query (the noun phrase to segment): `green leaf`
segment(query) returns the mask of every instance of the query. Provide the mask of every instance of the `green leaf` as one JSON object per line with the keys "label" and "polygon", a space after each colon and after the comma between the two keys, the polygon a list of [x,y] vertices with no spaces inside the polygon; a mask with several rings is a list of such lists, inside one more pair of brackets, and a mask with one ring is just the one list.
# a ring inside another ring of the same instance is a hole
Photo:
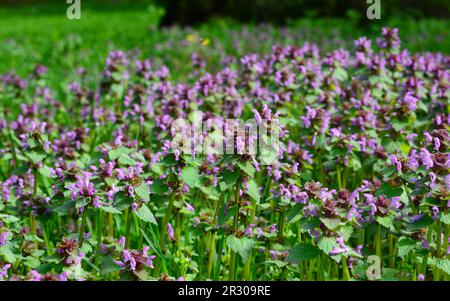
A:
{"label": "green leaf", "polygon": [[238,165],[241,169],[242,170],[248,175],[252,178],[254,177],[255,173],[255,169],[251,162],[252,161],[247,161],[243,162],[239,162]]}
{"label": "green leaf", "polygon": [[128,155],[130,154],[122,153],[124,154],[121,154],[118,160],[119,164],[127,166],[134,165],[136,165],[137,162],[132,158]]}
{"label": "green leaf", "polygon": [[70,200],[65,202],[61,205],[55,208],[54,210],[57,214],[62,215],[68,214],[68,211],[75,206],[75,201]]}
{"label": "green leaf", "polygon": [[435,266],[442,271],[450,275],[450,260],[445,258],[438,258],[434,260],[435,262]]}
{"label": "green leaf", "polygon": [[81,198],[76,199],[75,203],[75,207],[78,208],[80,208],[86,206],[90,201],[90,199],[88,198],[83,197]]}
{"label": "green leaf", "polygon": [[181,180],[185,183],[190,187],[193,188],[197,187],[199,183],[199,173],[197,168],[191,167],[186,167],[182,169],[181,174]]}
{"label": "green leaf", "polygon": [[127,154],[131,153],[131,150],[125,147],[121,146],[118,147],[113,149],[108,152],[109,159],[111,160],[115,160],[121,156],[123,154]]}
{"label": "green leaf", "polygon": [[6,246],[2,246],[4,247],[0,247],[0,256],[2,256],[6,262],[11,263],[15,263],[16,259],[14,253]]}
{"label": "green leaf", "polygon": [[30,151],[26,153],[25,152],[25,156],[31,160],[33,164],[37,164],[45,159],[47,155],[46,153],[39,151]]}
{"label": "green leaf", "polygon": [[248,260],[248,258],[255,244],[255,240],[246,237],[238,238],[236,236],[232,235],[228,237],[226,241],[227,245],[227,246],[240,255],[244,261]]}
{"label": "green leaf", "polygon": [[137,188],[136,186],[134,190],[136,194],[136,195],[140,197],[143,200],[147,202],[150,201],[150,189],[148,185],[146,183],[142,182]]}
{"label": "green leaf", "polygon": [[336,218],[320,218],[320,220],[328,229],[332,230],[338,227],[340,223],[340,220]]}
{"label": "green leaf", "polygon": [[29,267],[33,269],[37,268],[41,264],[38,258],[31,256],[29,256],[25,258],[23,262],[25,266]]}
{"label": "green leaf", "polygon": [[[321,237],[318,242],[317,247],[321,250],[326,254],[329,255],[329,254],[334,248],[338,246],[338,245],[335,238],[327,237]],[[340,262],[341,258],[341,255],[337,255],[335,256],[331,256],[336,262]]]}
{"label": "green leaf", "polygon": [[317,218],[304,218],[300,220],[300,225],[301,229],[307,231],[312,230],[319,227],[320,225],[320,220]]}
{"label": "green leaf", "polygon": [[395,153],[399,148],[400,147],[400,143],[394,140],[390,137],[387,137],[382,139],[382,145],[386,152],[389,153]]}
{"label": "green leaf", "polygon": [[402,258],[409,254],[410,251],[414,250],[417,246],[417,242],[409,238],[404,237],[400,237],[397,244],[398,250],[398,256]]}
{"label": "green leaf", "polygon": [[449,225],[450,223],[450,213],[446,213],[446,214],[442,212],[441,211],[439,218],[440,221],[445,224]]}
{"label": "green leaf", "polygon": [[389,229],[394,230],[395,230],[395,228],[393,222],[393,217],[388,215],[387,216],[381,217],[380,216],[376,217],[376,221],[383,226]]}
{"label": "green leaf", "polygon": [[380,280],[383,281],[393,281],[398,280],[396,276],[399,272],[399,270],[390,268],[383,268],[383,272]]}
{"label": "green leaf", "polygon": [[395,188],[388,184],[383,184],[377,192],[376,190],[375,196],[385,195],[386,197],[390,198],[398,196],[401,196],[403,192],[403,188],[398,187],[396,188]]}
{"label": "green leaf", "polygon": [[220,187],[222,191],[224,191],[229,188],[235,185],[239,178],[241,174],[241,172],[240,170],[234,171],[225,170],[221,175]]}
{"label": "green leaf", "polygon": [[127,195],[126,195],[122,192],[120,192],[116,194],[116,198],[115,207],[120,210],[123,210],[127,208],[133,203],[133,199]]}
{"label": "green leaf", "polygon": [[104,256],[101,263],[101,274],[107,274],[115,272],[119,270],[120,270],[120,266],[116,264],[112,257],[110,256]]}
{"label": "green leaf", "polygon": [[260,196],[258,187],[256,183],[253,179],[251,179],[247,181],[248,187],[248,192],[247,192],[250,196],[253,200],[254,199],[258,204],[260,200]]}
{"label": "green leaf", "polygon": [[19,218],[18,218],[14,216],[0,213],[0,218],[3,222],[8,223],[15,223],[19,221]]}
{"label": "green leaf", "polygon": [[164,181],[161,179],[155,179],[151,185],[150,189],[152,193],[159,195],[161,195],[165,194],[168,190],[168,188]]}
{"label": "green leaf", "polygon": [[119,210],[111,206],[102,206],[99,208],[103,211],[107,212],[108,213],[117,214],[121,214],[123,213]]}
{"label": "green leaf", "polygon": [[345,241],[349,239],[352,234],[354,229],[353,229],[352,225],[348,224],[345,225],[341,227],[340,228],[338,232],[342,235]]}
{"label": "green leaf", "polygon": [[335,69],[333,73],[333,77],[339,81],[345,81],[348,77],[346,70],[342,68],[339,67]]}
{"label": "green leaf", "polygon": [[44,165],[43,167],[39,168],[39,173],[44,176],[49,178],[51,177],[51,173],[49,167]]}
{"label": "green leaf", "polygon": [[138,217],[140,219],[145,222],[149,222],[153,224],[157,225],[157,222],[154,216],[149,208],[144,204],[136,213],[136,214]]}
{"label": "green leaf", "polygon": [[294,246],[289,252],[289,256],[288,254],[287,260],[292,263],[298,263],[301,261],[305,261],[310,260],[317,257],[319,254],[319,249],[311,244],[307,243],[301,243]]}
{"label": "green leaf", "polygon": [[430,216],[426,215],[419,220],[409,224],[406,226],[406,230],[409,231],[415,231],[423,228],[426,227],[434,222],[434,221]]}
{"label": "green leaf", "polygon": [[286,217],[286,222],[289,223],[296,221],[301,217],[301,214],[300,214],[304,206],[301,204],[296,204],[287,212]]}
{"label": "green leaf", "polygon": [[403,121],[399,121],[398,119],[394,118],[392,119],[391,120],[391,124],[394,129],[398,132],[399,132],[405,128],[407,124],[407,123]]}

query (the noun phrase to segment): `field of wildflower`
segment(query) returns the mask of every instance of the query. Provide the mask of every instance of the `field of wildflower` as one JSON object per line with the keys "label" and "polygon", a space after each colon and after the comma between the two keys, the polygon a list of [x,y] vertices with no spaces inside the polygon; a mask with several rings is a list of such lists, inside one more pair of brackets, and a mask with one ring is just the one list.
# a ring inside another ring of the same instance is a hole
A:
{"label": "field of wildflower", "polygon": [[[93,53],[84,50],[81,36],[71,35],[49,51],[26,57],[20,42],[5,35],[0,51],[16,63],[0,72],[0,280],[22,281],[95,280],[386,280],[428,281],[450,280],[450,133],[450,56],[440,51],[412,51],[403,46],[397,27],[383,27],[374,37],[336,38],[322,48],[299,34],[308,32],[294,26],[280,30],[265,24],[252,29],[232,30],[225,41],[205,37],[204,31],[178,28],[151,29],[154,55],[145,59],[139,49],[108,49],[100,64],[94,64]],[[248,128],[264,124],[278,136],[259,141]],[[204,151],[213,128],[224,130],[212,133],[225,152]],[[183,148],[173,144],[180,134],[172,124],[181,119],[188,121],[182,130]],[[201,112],[200,129],[193,129],[197,112]],[[36,64],[19,67],[19,58]],[[271,152],[264,151],[261,144],[269,145]],[[249,151],[257,140],[255,152]]]}

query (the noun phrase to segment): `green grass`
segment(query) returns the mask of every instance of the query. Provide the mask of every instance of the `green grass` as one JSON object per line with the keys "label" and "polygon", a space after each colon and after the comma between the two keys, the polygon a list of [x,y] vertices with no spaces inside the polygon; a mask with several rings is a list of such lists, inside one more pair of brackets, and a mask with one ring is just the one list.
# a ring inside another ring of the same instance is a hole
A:
{"label": "green grass", "polygon": [[[340,46],[350,48],[354,39],[362,35],[366,35],[372,38],[378,36],[382,26],[390,25],[399,27],[404,46],[414,52],[435,51],[450,53],[450,40],[448,36],[449,21],[429,19],[417,21],[410,19],[401,19],[381,20],[360,28],[353,19],[304,19],[292,22],[285,28],[272,27],[268,29],[252,25],[244,25],[226,20],[214,20],[193,29],[185,30],[176,27],[164,29],[157,29],[163,13],[161,8],[139,4],[127,7],[106,7],[102,9],[82,4],[82,20],[67,20],[66,15],[66,7],[64,3],[60,5],[21,6],[12,8],[0,7],[0,73],[13,70],[23,77],[34,68],[34,64],[43,64],[50,69],[49,79],[55,86],[63,87],[74,77],[77,67],[84,67],[88,72],[88,81],[94,83],[98,78],[108,52],[113,49],[136,51],[137,57],[143,58],[152,57],[154,65],[167,64],[171,69],[173,79],[183,79],[190,69],[190,55],[194,52],[198,52],[207,59],[209,70],[217,70],[220,54],[240,55],[251,52],[265,53],[275,44],[289,44],[300,45],[306,41],[317,42],[324,52]],[[189,35],[197,37],[194,42],[186,43],[186,39]],[[207,38],[209,42],[206,46],[198,42],[202,38]],[[284,36],[282,32],[289,32],[291,37]],[[271,38],[260,38],[264,34],[268,34]]]}

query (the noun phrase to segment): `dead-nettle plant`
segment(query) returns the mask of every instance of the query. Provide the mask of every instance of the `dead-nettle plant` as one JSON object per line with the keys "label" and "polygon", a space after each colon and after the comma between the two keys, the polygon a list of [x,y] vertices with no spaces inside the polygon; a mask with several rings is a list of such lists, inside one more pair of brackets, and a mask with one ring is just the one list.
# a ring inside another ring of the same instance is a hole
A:
{"label": "dead-nettle plant", "polygon": [[172,137],[171,146],[171,151],[177,156],[182,153],[189,154],[193,156],[201,154],[206,155],[228,155],[232,154],[245,155],[249,155],[259,160],[261,165],[272,165],[278,162],[280,151],[280,125],[278,119],[264,119],[256,117],[245,121],[241,119],[227,119],[220,117],[209,118],[204,120],[204,113],[200,111],[195,111],[191,116],[192,123],[189,119],[183,118],[179,118],[173,121],[171,127],[171,133]]}

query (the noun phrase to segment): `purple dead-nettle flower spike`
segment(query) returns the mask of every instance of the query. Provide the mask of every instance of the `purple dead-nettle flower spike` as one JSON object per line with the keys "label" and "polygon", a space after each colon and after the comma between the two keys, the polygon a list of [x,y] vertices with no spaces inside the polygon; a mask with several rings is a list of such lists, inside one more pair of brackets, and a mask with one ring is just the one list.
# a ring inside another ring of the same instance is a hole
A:
{"label": "purple dead-nettle flower spike", "polygon": [[254,114],[254,118],[256,123],[258,126],[261,125],[262,121],[262,118],[259,113],[255,110],[253,110]]}
{"label": "purple dead-nettle flower spike", "polygon": [[417,105],[418,99],[410,94],[412,93],[407,93],[404,98],[403,101],[404,104],[409,111],[414,111],[417,109]]}
{"label": "purple dead-nettle flower spike", "polygon": [[200,219],[198,217],[194,217],[196,218],[193,218],[194,223],[193,224],[194,227],[197,227],[200,222]]}
{"label": "purple dead-nettle flower spike", "polygon": [[125,247],[126,238],[123,236],[122,236],[119,241],[119,245],[123,246],[122,247],[122,248],[126,248]]}
{"label": "purple dead-nettle flower spike", "polygon": [[76,176],[77,179],[77,183],[69,185],[69,189],[71,192],[71,196],[72,198],[76,198],[77,196],[92,197],[93,197],[95,193],[95,189],[93,183],[89,181],[92,174],[88,172],[83,172],[82,176],[81,174]]}
{"label": "purple dead-nettle flower spike", "polygon": [[41,281],[43,277],[40,273],[34,270],[31,270],[29,274],[30,276],[31,277],[27,280],[30,281]]}
{"label": "purple dead-nettle flower spike", "polygon": [[125,263],[129,263],[130,266],[130,270],[134,271],[136,268],[136,259],[132,255],[130,251],[126,250],[122,250],[122,255],[124,264]]}
{"label": "purple dead-nettle flower spike", "polygon": [[417,151],[414,149],[413,148],[410,152],[408,159],[407,165],[409,169],[414,170],[418,168],[419,166],[419,161],[418,163],[419,156],[417,155]]}
{"label": "purple dead-nettle flower spike", "polygon": [[402,165],[400,161],[398,159],[396,155],[392,154],[388,156],[390,157],[389,158],[392,164],[394,164],[396,166],[397,172],[401,172],[402,170]]}
{"label": "purple dead-nettle flower spike", "polygon": [[419,156],[421,160],[423,165],[428,169],[432,168],[434,166],[434,162],[432,158],[430,153],[429,152],[426,148],[421,148],[420,151]]}
{"label": "purple dead-nettle flower spike", "polygon": [[439,212],[440,212],[439,208],[436,206],[432,206],[431,210],[433,215],[433,219],[436,220],[438,220],[439,216]]}
{"label": "purple dead-nettle flower spike", "polygon": [[1,233],[0,234],[0,246],[4,246],[6,245],[8,241],[8,237],[10,236],[10,232],[3,232]]}
{"label": "purple dead-nettle flower spike", "polygon": [[135,202],[133,202],[131,206],[131,207],[133,211],[137,212],[137,211],[139,208],[139,204]]}
{"label": "purple dead-nettle flower spike", "polygon": [[274,260],[278,259],[278,254],[276,250],[269,250],[269,254],[271,255],[273,261]]}
{"label": "purple dead-nettle flower spike", "polygon": [[319,194],[319,198],[323,201],[321,202],[326,202],[333,199],[333,196],[336,192],[337,191],[333,189],[329,191],[328,192],[328,188],[322,188]]}
{"label": "purple dead-nettle flower spike", "polygon": [[436,181],[436,174],[434,172],[430,172],[429,174],[430,180],[429,186],[432,190],[434,188]]}
{"label": "purple dead-nettle flower spike", "polygon": [[185,201],[186,210],[193,213],[195,212],[195,208],[190,204],[186,202]]}
{"label": "purple dead-nettle flower spike", "polygon": [[415,133],[408,133],[406,136],[406,140],[412,144],[414,141],[414,140],[418,135]]}
{"label": "purple dead-nettle flower spike", "polygon": [[257,234],[257,238],[259,239],[263,234],[263,232],[261,228],[259,227],[256,228]]}
{"label": "purple dead-nettle flower spike", "polygon": [[356,248],[356,252],[361,255],[362,255],[362,253],[363,245],[358,245]]}
{"label": "purple dead-nettle flower spike", "polygon": [[253,224],[251,224],[246,228],[245,233],[247,235],[251,237],[253,237],[254,236],[253,229],[255,226],[254,222]]}
{"label": "purple dead-nettle flower spike", "polygon": [[174,229],[172,225],[170,224],[172,223],[168,223],[167,228],[168,233],[169,237],[170,240],[174,240],[175,239],[174,234]]}
{"label": "purple dead-nettle flower spike", "polygon": [[424,132],[425,142],[426,145],[428,145],[433,141],[433,137],[428,133],[430,132]]}
{"label": "purple dead-nettle flower spike", "polygon": [[392,197],[390,201],[390,207],[395,208],[397,209],[401,207],[400,198],[401,197]]}
{"label": "purple dead-nettle flower spike", "polygon": [[439,138],[435,137],[434,136],[433,142],[434,140],[434,146],[436,151],[439,151],[441,144],[441,142]]}
{"label": "purple dead-nettle flower spike", "polygon": [[450,174],[449,174],[445,176],[444,181],[445,185],[447,190],[450,190]]}
{"label": "purple dead-nettle flower spike", "polygon": [[8,279],[8,274],[7,270],[11,268],[11,264],[5,264],[0,270],[0,281],[4,281],[7,277]]}
{"label": "purple dead-nettle flower spike", "polygon": [[119,189],[113,184],[112,183],[110,190],[109,189],[106,193],[106,195],[109,201],[113,201],[114,197],[117,192],[119,192]]}
{"label": "purple dead-nettle flower spike", "polygon": [[272,224],[270,227],[269,232],[272,233],[277,232],[277,224]]}
{"label": "purple dead-nettle flower spike", "polygon": [[428,241],[425,237],[421,236],[420,238],[421,242],[421,247],[425,249],[431,249],[431,248]]}
{"label": "purple dead-nettle flower spike", "polygon": [[129,185],[127,190],[130,197],[134,197],[134,187],[133,185]]}

